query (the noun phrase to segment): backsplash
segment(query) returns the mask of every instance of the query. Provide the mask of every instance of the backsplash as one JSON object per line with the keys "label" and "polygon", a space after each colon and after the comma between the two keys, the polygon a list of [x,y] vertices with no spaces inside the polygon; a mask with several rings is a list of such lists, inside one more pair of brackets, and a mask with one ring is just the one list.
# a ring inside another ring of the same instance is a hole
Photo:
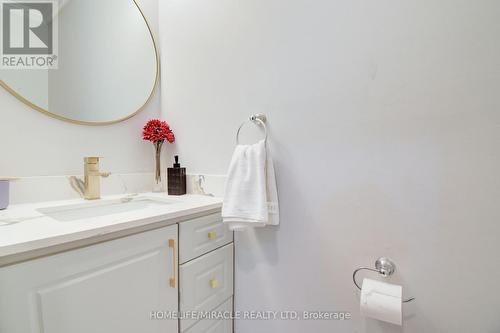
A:
{"label": "backsplash", "polygon": [[[22,177],[11,183],[10,196],[10,204],[15,204],[74,199],[80,198],[79,196],[70,186],[68,180],[68,176],[54,176]],[[130,193],[142,193],[151,191],[153,183],[153,173],[125,173],[123,174],[112,174],[107,178],[101,180],[101,192],[103,196]],[[225,176],[221,175],[191,175],[187,174],[187,188],[188,194],[212,195],[219,197],[223,196],[224,188]],[[200,186],[200,178],[201,180],[201,189]]]}
{"label": "backsplash", "polygon": [[225,175],[216,175],[194,174],[187,174],[187,190],[188,194],[192,194],[209,195],[217,197],[222,197],[224,193],[224,189],[226,177]]}
{"label": "backsplash", "polygon": [[[16,204],[59,200],[76,199],[80,197],[70,186],[68,180],[68,176],[43,176],[41,177],[23,177],[11,183],[11,204]],[[153,175],[152,173],[130,173],[128,174],[113,174],[107,178],[101,180],[101,192],[103,196],[108,195],[126,193],[134,193],[147,192],[151,190]]]}

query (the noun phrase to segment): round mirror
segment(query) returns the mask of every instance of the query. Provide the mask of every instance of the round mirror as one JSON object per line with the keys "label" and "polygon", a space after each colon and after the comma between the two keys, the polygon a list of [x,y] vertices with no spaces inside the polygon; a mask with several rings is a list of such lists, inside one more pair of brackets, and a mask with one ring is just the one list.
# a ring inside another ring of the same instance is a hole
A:
{"label": "round mirror", "polygon": [[[142,12],[134,0],[60,0],[53,3],[53,8],[32,7],[30,2],[19,4],[8,13],[10,21],[10,43],[15,46],[16,40],[18,44],[11,64],[7,62],[4,48],[1,71],[1,85],[20,100],[35,109],[56,118],[81,124],[102,125],[118,122],[130,118],[142,109],[151,97],[157,83],[159,63],[157,51],[151,31]],[[46,67],[29,64],[30,58],[37,62],[41,58],[56,62]],[[37,58],[32,55],[40,50],[50,44],[51,59],[45,56],[50,52],[46,51]],[[17,22],[21,28],[15,29]],[[34,52],[34,45],[38,47]]]}

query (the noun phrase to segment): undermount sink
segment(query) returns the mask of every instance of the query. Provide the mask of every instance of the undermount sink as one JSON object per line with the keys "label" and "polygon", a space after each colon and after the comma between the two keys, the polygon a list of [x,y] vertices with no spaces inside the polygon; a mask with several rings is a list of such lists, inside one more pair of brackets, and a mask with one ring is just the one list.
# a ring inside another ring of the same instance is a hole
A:
{"label": "undermount sink", "polygon": [[156,207],[160,207],[178,203],[178,201],[157,198],[143,197],[125,197],[125,198],[109,200],[100,200],[78,204],[50,207],[46,207],[37,209],[38,212],[59,221],[64,222],[93,218],[115,214],[130,212],[147,208]]}

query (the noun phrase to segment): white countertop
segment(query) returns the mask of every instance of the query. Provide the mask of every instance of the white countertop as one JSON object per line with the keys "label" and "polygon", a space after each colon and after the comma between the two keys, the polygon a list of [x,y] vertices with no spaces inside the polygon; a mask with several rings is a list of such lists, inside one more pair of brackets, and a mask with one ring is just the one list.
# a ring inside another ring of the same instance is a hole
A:
{"label": "white countertop", "polygon": [[[43,208],[89,203],[83,199],[30,204],[10,205],[7,210],[0,211],[0,266],[30,259],[79,247],[123,236],[134,233],[174,224],[192,217],[215,212],[221,208],[223,199],[197,195],[169,196],[164,193],[143,193],[133,198],[152,198],[167,199],[177,203],[169,205],[156,205],[123,213],[102,216],[70,221],[59,221],[42,214],[37,210]],[[101,198],[102,200],[119,199],[126,195],[116,195]]]}

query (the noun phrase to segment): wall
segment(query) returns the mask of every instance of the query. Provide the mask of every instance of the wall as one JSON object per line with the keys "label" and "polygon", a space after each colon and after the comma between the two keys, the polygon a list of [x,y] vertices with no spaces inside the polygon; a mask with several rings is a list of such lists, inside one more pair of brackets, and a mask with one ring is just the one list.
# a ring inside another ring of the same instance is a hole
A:
{"label": "wall", "polygon": [[[282,226],[236,235],[236,310],[308,310],[351,311],[354,319],[347,321],[238,321],[235,328],[238,333],[345,332],[500,332],[500,299],[493,283],[500,279],[498,260],[500,227],[499,198],[500,94],[499,2],[486,0],[399,1],[279,0],[232,1],[169,0],[160,3],[160,13],[164,83],[162,92],[165,116],[177,128],[177,150],[192,173],[224,174],[234,145],[234,134],[240,122],[253,112],[267,112],[280,192]],[[418,297],[414,303],[405,305],[404,330],[359,317],[359,299],[350,277],[355,267],[370,265],[381,255],[392,257],[399,267],[394,282],[403,283],[405,295]]]}
{"label": "wall", "polygon": [[[46,184],[43,176],[78,175],[83,173],[83,156],[103,156],[102,169],[116,174],[149,173],[153,171],[153,149],[151,144],[142,141],[141,134],[142,127],[148,119],[160,117],[160,97],[158,88],[156,94],[144,110],[134,117],[124,122],[108,126],[99,126],[95,127],[76,125],[48,117],[34,110],[23,104],[4,90],[0,88],[0,103],[1,107],[0,130],[1,135],[0,148],[2,155],[0,162],[0,176],[36,177],[36,184]],[[138,2],[148,19],[156,38],[158,34],[158,0],[142,0]],[[23,199],[18,194],[17,187],[26,187],[21,183],[13,183],[13,202],[20,202],[25,201],[25,189],[18,191],[23,193]],[[29,197],[28,201],[47,197],[42,187],[38,189],[43,195]],[[65,184],[59,188],[68,189],[67,183],[64,179],[57,182]],[[58,193],[52,199],[65,197],[66,193]],[[102,184],[106,187],[106,180]],[[121,190],[121,184],[117,186]]]}

